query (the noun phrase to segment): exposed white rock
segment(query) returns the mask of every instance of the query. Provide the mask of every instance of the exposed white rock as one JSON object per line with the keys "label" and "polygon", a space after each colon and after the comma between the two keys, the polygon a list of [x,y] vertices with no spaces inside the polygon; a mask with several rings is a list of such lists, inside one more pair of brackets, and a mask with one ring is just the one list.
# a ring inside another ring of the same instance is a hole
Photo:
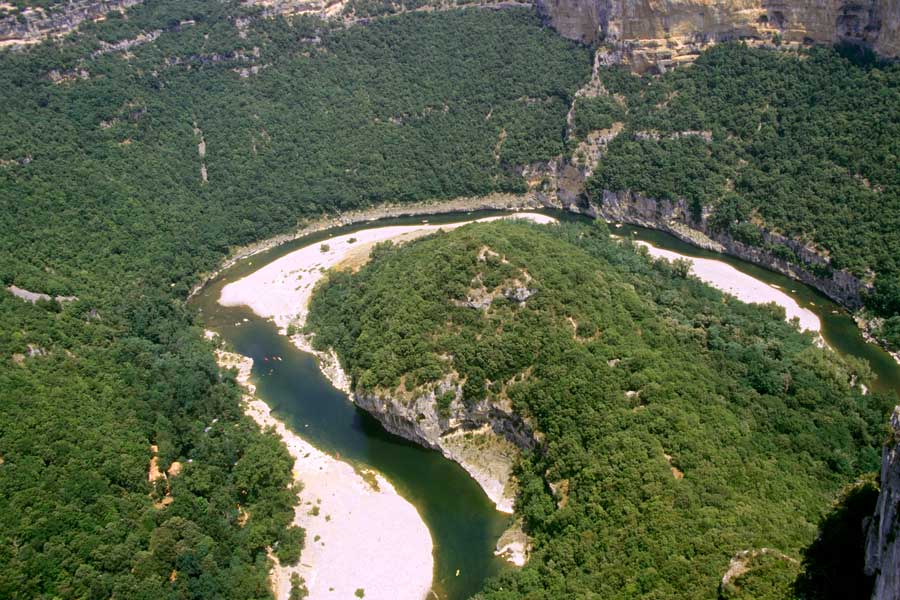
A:
{"label": "exposed white rock", "polygon": [[[249,381],[253,363],[251,358],[217,349],[216,358],[221,367],[237,369],[237,381],[246,389],[245,412],[264,428],[272,428],[281,437],[294,460],[293,472],[301,502],[296,508],[294,523],[306,529],[306,543],[299,562],[296,566],[279,565],[276,559],[270,579],[277,600],[288,600],[291,589],[290,577],[295,572],[304,579],[311,599],[353,598],[356,589],[364,588],[366,598],[386,600],[402,599],[421,600],[430,594],[434,569],[433,544],[429,530],[413,505],[403,498],[381,474],[370,470],[365,478],[351,465],[323,453],[304,440],[273,416],[267,404],[254,397],[255,386]],[[207,331],[206,338],[213,339],[216,335]]]}
{"label": "exposed white rock", "polygon": [[523,524],[521,520],[516,520],[501,536],[496,545],[494,555],[502,557],[512,564],[521,567],[525,565],[531,551],[531,541],[523,529]]}

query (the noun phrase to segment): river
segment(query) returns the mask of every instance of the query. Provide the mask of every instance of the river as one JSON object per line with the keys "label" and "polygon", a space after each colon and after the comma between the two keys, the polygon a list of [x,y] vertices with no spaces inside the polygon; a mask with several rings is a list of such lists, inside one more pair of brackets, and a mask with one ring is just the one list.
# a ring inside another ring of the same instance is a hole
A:
{"label": "river", "polygon": [[[239,262],[208,283],[189,303],[200,312],[204,326],[219,333],[236,352],[254,358],[253,376],[258,395],[285,424],[321,450],[338,456],[343,460],[377,470],[393,483],[398,492],[417,507],[434,540],[435,592],[441,599],[454,600],[468,597],[480,589],[485,579],[510,566],[492,554],[496,541],[509,524],[509,516],[498,512],[477,484],[461,467],[434,451],[427,450],[385,432],[378,421],[348,401],[345,395],[332,387],[318,369],[315,358],[296,349],[285,336],[279,335],[274,324],[255,316],[247,307],[227,308],[217,304],[222,287],[299,248],[335,236],[377,226],[423,223],[423,216],[383,220],[332,229],[294,240]],[[695,248],[663,232],[622,225],[614,232],[688,256],[718,259],[770,285],[775,285],[820,317],[824,340],[839,352],[867,360],[876,376],[875,389],[900,391],[900,366],[878,346],[865,342],[849,314],[819,293],[784,276],[726,256]],[[430,224],[449,223],[502,214],[496,210],[426,217]],[[559,211],[538,211],[566,221],[587,219]],[[281,361],[267,360],[272,356],[281,356]]]}

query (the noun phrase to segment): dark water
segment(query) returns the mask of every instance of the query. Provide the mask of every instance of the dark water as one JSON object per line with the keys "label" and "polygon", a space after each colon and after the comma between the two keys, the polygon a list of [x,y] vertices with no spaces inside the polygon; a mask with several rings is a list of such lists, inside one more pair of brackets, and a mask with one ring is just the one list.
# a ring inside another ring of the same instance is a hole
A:
{"label": "dark water", "polygon": [[[253,375],[258,395],[286,425],[324,452],[340,455],[341,459],[380,471],[417,509],[430,530],[434,544],[435,574],[435,591],[442,598],[453,600],[469,597],[480,589],[485,579],[510,566],[492,555],[496,541],[509,524],[509,517],[498,512],[475,481],[459,466],[437,452],[424,449],[386,432],[374,418],[356,407],[319,372],[314,358],[296,349],[285,336],[278,335],[275,325],[256,316],[249,309],[221,307],[216,303],[222,287],[293,250],[331,237],[373,226],[363,225],[332,230],[289,243],[239,263],[205,288],[191,303],[201,314],[205,326],[219,333],[236,352],[254,359]],[[479,212],[475,216],[464,214],[428,218],[429,223],[462,221],[501,213]],[[381,221],[376,226],[422,223],[422,217]],[[270,360],[273,355],[282,357],[281,361]]]}
{"label": "dark water", "polygon": [[[426,450],[385,432],[375,419],[353,405],[321,375],[313,358],[293,347],[285,336],[279,336],[274,325],[253,315],[248,309],[220,307],[216,301],[223,286],[300,247],[334,236],[375,226],[420,223],[421,217],[387,220],[336,229],[290,242],[237,264],[207,286],[190,304],[200,311],[206,326],[218,332],[236,352],[254,358],[254,375],[258,395],[272,407],[274,413],[290,427],[324,452],[339,453],[342,459],[379,470],[415,506],[431,531],[434,544],[436,593],[449,600],[465,598],[479,590],[485,579],[510,566],[493,556],[494,544],[510,519],[497,511],[481,489],[462,468],[433,451]],[[835,350],[867,360],[877,378],[876,389],[900,391],[900,367],[880,347],[865,342],[847,312],[812,289],[783,276],[735,259],[698,249],[661,232],[624,225],[615,231],[685,255],[721,260],[765,282],[778,285],[804,307],[816,313],[822,321],[822,335]],[[429,223],[446,223],[501,214],[496,211],[428,217]],[[541,211],[567,221],[581,218],[554,211]],[[265,360],[277,354],[283,361]]]}

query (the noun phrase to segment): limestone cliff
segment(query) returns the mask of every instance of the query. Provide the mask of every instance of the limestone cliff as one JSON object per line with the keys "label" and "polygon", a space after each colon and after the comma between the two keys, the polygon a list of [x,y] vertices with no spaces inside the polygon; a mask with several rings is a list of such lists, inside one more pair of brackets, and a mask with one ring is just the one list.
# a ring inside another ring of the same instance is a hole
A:
{"label": "limestone cliff", "polygon": [[892,434],[888,444],[884,449],[880,478],[881,482],[881,489],[876,508],[876,512],[869,526],[865,562],[866,575],[875,575],[876,580],[872,598],[876,600],[900,600],[900,534],[900,515],[897,510],[900,506],[900,405],[895,410],[891,419]]}
{"label": "limestone cliff", "polygon": [[[510,401],[482,401],[472,405],[463,404],[461,386],[453,376],[448,376],[432,390],[407,392],[402,389],[378,392],[359,390],[350,395],[354,402],[375,417],[387,431],[424,446],[438,451],[464,468],[481,487],[500,512],[513,513],[517,489],[517,482],[512,471],[521,451],[538,447],[541,434],[533,430],[525,419],[514,413]],[[494,554],[519,567],[527,563],[532,547],[531,540],[525,531],[523,520],[517,517],[497,541]],[[445,409],[440,409],[438,397],[451,394],[453,399]],[[333,373],[329,373],[328,358],[321,362],[323,372],[333,381]],[[340,370],[336,355],[331,350],[330,355],[334,367]]]}
{"label": "limestone cliff", "polygon": [[536,0],[539,9],[552,26],[566,37],[586,43],[606,42],[614,48],[615,60],[628,63],[638,72],[653,67],[664,69],[679,63],[692,61],[705,48],[719,41],[742,40],[754,45],[780,45],[790,47],[814,43],[833,44],[841,42],[864,45],[884,57],[897,57],[900,53],[900,4],[895,0],[805,0],[790,2],[782,0],[598,0]]}
{"label": "limestone cliff", "polygon": [[[864,294],[871,291],[871,283],[863,280],[848,271],[828,268],[830,259],[800,241],[760,228],[764,240],[771,246],[787,246],[801,262],[787,261],[759,247],[747,244],[735,239],[725,232],[717,231],[710,225],[711,209],[706,209],[699,215],[694,215],[686,201],[657,200],[633,191],[604,191],[602,199],[599,203],[588,202],[580,194],[580,189],[571,190],[559,189],[555,199],[548,197],[547,202],[560,208],[613,222],[625,223],[665,231],[684,241],[705,249],[728,254],[783,274],[800,281],[820,291],[833,300],[852,310],[861,308]],[[563,187],[567,182],[560,180]]]}
{"label": "limestone cliff", "polygon": [[[388,431],[427,447],[441,451],[447,457],[461,465],[482,487],[501,512],[512,512],[516,489],[511,470],[521,448],[534,448],[537,444],[536,436],[524,419],[514,413],[510,404],[483,401],[467,406],[462,400],[461,385],[449,376],[433,390],[424,392],[418,390],[408,393],[402,390],[378,391],[357,391],[353,396],[354,402],[377,418]],[[449,393],[454,398],[445,410],[440,410],[438,398]]]}
{"label": "limestone cliff", "polygon": [[373,19],[412,12],[430,12],[451,10],[463,8],[475,8],[502,9],[533,6],[531,0],[425,0],[414,5],[398,0],[385,0],[384,2],[370,5],[349,0],[242,0],[245,6],[261,8],[264,16],[282,15],[286,16],[305,15],[314,15],[324,19],[341,21],[346,25],[358,23],[366,23]]}
{"label": "limestone cliff", "polygon": [[26,45],[36,43],[48,38],[65,35],[77,28],[83,21],[100,19],[113,10],[124,11],[128,8],[143,2],[143,0],[77,0],[53,5],[49,11],[41,8],[30,8],[18,13],[0,18],[0,47]]}

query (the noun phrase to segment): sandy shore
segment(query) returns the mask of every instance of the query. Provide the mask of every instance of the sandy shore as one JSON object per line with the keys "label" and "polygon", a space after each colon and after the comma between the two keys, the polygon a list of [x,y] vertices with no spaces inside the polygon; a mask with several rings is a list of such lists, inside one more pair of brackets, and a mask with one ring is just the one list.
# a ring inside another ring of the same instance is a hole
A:
{"label": "sandy shore", "polygon": [[[323,242],[310,245],[281,257],[242,279],[224,286],[218,302],[224,306],[248,306],[256,315],[272,319],[284,334],[291,323],[301,327],[305,324],[310,298],[316,283],[320,281],[327,270],[341,265],[348,268],[357,267],[364,263],[375,244],[390,240],[398,243],[433,233],[441,229],[449,231],[474,221],[440,225],[411,225],[374,228],[331,238]],[[473,222],[486,222],[504,218],[513,219],[527,219],[540,223],[557,222],[551,217],[535,213],[515,213],[506,216],[485,218]]]}
{"label": "sandy shore", "polygon": [[407,203],[387,203],[368,208],[323,216],[308,222],[293,232],[282,234],[241,247],[233,248],[226,259],[214,270],[202,276],[200,281],[190,291],[188,299],[197,294],[207,283],[238,262],[285,243],[316,233],[344,226],[390,218],[419,216],[426,218],[435,215],[489,210],[512,211],[524,211],[545,208],[544,204],[531,193],[520,194],[492,193],[484,196],[470,197],[463,197],[447,200],[438,200]]}
{"label": "sandy shore", "polygon": [[658,248],[646,242],[638,241],[636,243],[647,248],[651,256],[668,260],[685,259],[692,263],[691,273],[711,286],[728,293],[747,303],[774,303],[784,308],[788,321],[797,317],[801,329],[820,333],[821,324],[817,315],[811,311],[800,306],[793,298],[776,288],[745,274],[724,262],[712,259],[690,257],[671,251]]}
{"label": "sandy shore", "polygon": [[[330,268],[357,268],[368,260],[371,250],[376,244],[390,240],[394,243],[401,243],[442,230],[448,231],[473,222],[488,222],[500,219],[524,219],[543,224],[558,222],[554,218],[536,213],[523,212],[451,224],[435,225],[425,224],[374,228],[339,236],[299,249],[278,259],[240,280],[223,287],[218,303],[227,306],[249,306],[256,315],[273,319],[282,334],[286,334],[289,324],[300,328],[305,324],[312,291]],[[445,455],[461,464],[479,484],[500,512],[512,513],[513,499],[509,493],[511,468],[489,470],[473,461],[465,461],[463,454],[454,447],[444,451]],[[321,370],[336,388],[350,395],[350,381],[333,352],[315,352],[304,335],[294,335],[290,338],[296,347],[317,356]]]}
{"label": "sandy shore", "polygon": [[238,369],[238,381],[246,388],[245,411],[262,427],[272,427],[285,443],[294,460],[294,476],[303,486],[293,522],[306,530],[306,542],[299,564],[295,566],[276,565],[271,574],[272,587],[278,600],[287,600],[291,591],[290,575],[295,572],[305,579],[310,599],[355,598],[356,590],[363,589],[365,599],[398,600],[420,600],[427,596],[431,588],[434,567],[430,532],[413,505],[399,495],[391,484],[377,472],[367,471],[361,475],[349,464],[335,459],[310,445],[273,416],[268,405],[254,396],[255,388],[249,381],[253,359],[217,349],[216,356],[221,367]]}

